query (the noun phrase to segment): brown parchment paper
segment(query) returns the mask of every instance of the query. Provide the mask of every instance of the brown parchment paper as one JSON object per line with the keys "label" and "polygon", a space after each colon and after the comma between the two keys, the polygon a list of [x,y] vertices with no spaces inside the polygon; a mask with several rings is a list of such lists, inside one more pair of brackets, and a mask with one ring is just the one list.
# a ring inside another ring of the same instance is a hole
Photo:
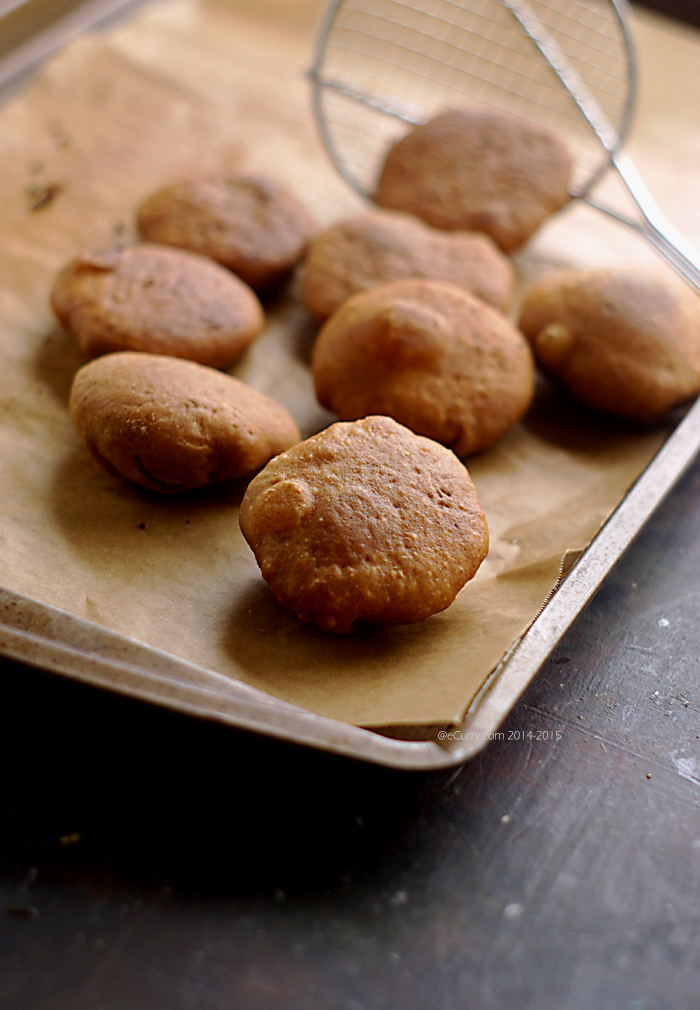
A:
{"label": "brown parchment paper", "polygon": [[[276,603],[238,529],[237,486],[167,501],[112,478],[90,462],[69,422],[66,403],[73,374],[82,361],[71,337],[56,325],[47,300],[56,272],[77,251],[133,240],[134,210],[151,190],[192,170],[220,167],[265,170],[288,181],[325,226],[362,206],[326,161],[313,125],[303,73],[310,59],[309,35],[215,7],[176,2],[155,7],[108,37],[81,39],[57,57],[23,95],[0,113],[0,537],[0,581],[6,586],[269,692],[323,715],[367,726],[456,722],[505,649],[526,629],[555,585],[565,550],[584,547],[661,444],[667,431],[643,429],[594,416],[543,387],[530,414],[491,451],[467,461],[488,517],[492,546],[488,560],[450,609],[416,626],[364,630],[338,639],[302,625]],[[234,372],[288,406],[306,436],[333,420],[313,399],[308,363],[315,330],[296,299],[293,283],[266,305],[269,326]],[[518,262],[526,275],[560,262],[646,261],[638,239],[623,236],[585,207],[561,216]]]}

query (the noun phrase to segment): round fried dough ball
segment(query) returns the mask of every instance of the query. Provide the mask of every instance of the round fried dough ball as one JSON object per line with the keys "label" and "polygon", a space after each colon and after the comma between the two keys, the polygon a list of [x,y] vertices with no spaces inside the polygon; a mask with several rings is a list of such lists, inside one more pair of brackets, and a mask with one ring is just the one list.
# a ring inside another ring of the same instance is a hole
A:
{"label": "round fried dough ball", "polygon": [[636,421],[653,422],[700,391],[700,299],[681,283],[651,274],[601,268],[593,270],[565,269],[548,274],[526,292],[519,325],[532,344],[538,362],[546,372],[561,380],[577,399],[594,408]]}
{"label": "round fried dough ball", "polygon": [[548,216],[563,207],[569,201],[568,182],[571,171],[571,159],[564,145],[550,131],[504,112],[462,109],[447,112],[416,128],[389,150],[382,169],[375,195],[376,202],[382,206],[414,213],[432,226],[448,230],[483,231],[492,237],[502,250],[509,252],[521,246]]}
{"label": "round fried dough ball", "polygon": [[302,298],[307,308],[317,322],[323,322],[345,301],[353,295],[390,282],[406,278],[434,279],[456,284],[502,311],[507,312],[512,298],[513,272],[509,262],[486,235],[475,233],[446,233],[429,227],[414,217],[394,212],[375,211],[343,221],[311,241],[305,262]]}
{"label": "round fried dough ball", "polygon": [[182,357],[221,369],[236,360],[260,333],[264,325],[264,315],[257,297],[249,287],[222,267],[199,255],[157,245],[146,244],[141,246],[84,254],[71,261],[59,274],[52,293],[52,304],[59,319],[75,336],[83,352],[90,358],[117,351],[132,350]]}
{"label": "round fried dough ball", "polygon": [[80,368],[75,377],[70,398],[70,412],[74,425],[93,458],[108,471],[155,491],[172,495],[245,476],[259,470],[275,455],[299,441],[300,435],[290,414],[279,404],[229,375],[183,359],[123,351],[102,357]]}
{"label": "round fried dough ball", "polygon": [[257,291],[281,280],[303,256],[308,240],[317,228],[314,220],[298,199],[277,181],[258,175],[210,176],[183,181],[161,189],[146,200],[138,211],[138,226],[143,236],[148,240],[187,249],[207,256],[226,266]]}
{"label": "round fried dough ball", "polygon": [[342,420],[352,420],[371,414],[386,414],[418,433],[449,446],[460,456],[486,449],[499,439],[525,413],[534,392],[534,366],[527,342],[502,314],[454,285],[434,281],[405,280],[352,297],[325,323],[314,349],[312,364],[317,396],[322,405],[336,412]]}
{"label": "round fried dough ball", "polygon": [[302,619],[339,634],[351,631],[357,622],[398,624],[419,621],[448,607],[462,587],[474,576],[488,549],[488,528],[468,471],[451,452],[431,441],[415,435],[387,417],[369,417],[353,423],[338,423],[275,458],[249,485],[241,506],[240,525],[266,580],[282,605]]}

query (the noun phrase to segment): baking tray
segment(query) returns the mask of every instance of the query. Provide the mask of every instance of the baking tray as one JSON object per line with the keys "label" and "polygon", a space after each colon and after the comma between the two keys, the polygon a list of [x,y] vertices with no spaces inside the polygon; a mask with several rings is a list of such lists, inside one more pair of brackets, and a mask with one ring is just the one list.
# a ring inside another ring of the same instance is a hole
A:
{"label": "baking tray", "polygon": [[[499,725],[544,661],[664,496],[673,486],[700,448],[700,404],[693,406],[587,548],[574,563],[529,629],[513,644],[474,697],[460,725],[436,727],[430,739],[402,739],[398,730],[390,736],[318,715],[218,673],[193,664],[84,619],[7,589],[0,591],[0,652],[5,656],[82,681],[186,713],[317,748],[397,768],[434,769],[460,764],[481,749],[498,731]],[[53,29],[52,39],[59,44],[76,33]]]}
{"label": "baking tray", "polygon": [[193,715],[286,740],[396,768],[423,770],[446,768],[466,761],[495,738],[500,724],[544,662],[639,531],[700,450],[700,402],[696,403],[565,577],[533,624],[496,667],[470,706],[461,725],[437,731],[435,740],[400,740],[311,713],[224,676],[183,661],[161,651],[50,606],[6,590],[0,590],[0,654],[81,681]]}

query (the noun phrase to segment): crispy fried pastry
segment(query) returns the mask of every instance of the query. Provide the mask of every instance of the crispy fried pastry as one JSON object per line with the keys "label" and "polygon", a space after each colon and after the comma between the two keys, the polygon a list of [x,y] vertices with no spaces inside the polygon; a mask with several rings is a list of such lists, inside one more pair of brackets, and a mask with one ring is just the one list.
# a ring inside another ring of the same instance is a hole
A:
{"label": "crispy fried pastry", "polygon": [[374,211],[341,222],[311,241],[304,265],[303,300],[311,315],[319,322],[323,322],[349,297],[380,285],[407,278],[434,279],[456,284],[502,311],[507,312],[512,298],[513,272],[508,260],[497,248],[490,238],[484,234],[460,232],[448,233],[431,228],[412,216],[393,212]]}
{"label": "crispy fried pastry", "polygon": [[500,438],[525,412],[533,395],[534,367],[528,344],[506,317],[457,286],[432,281],[405,280],[350,298],[324,325],[314,349],[312,364],[318,400],[344,420],[353,420],[371,414],[386,414],[415,432],[447,445],[460,456],[487,448]]}
{"label": "crispy fried pastry", "polygon": [[544,220],[567,203],[571,160],[567,150],[556,136],[543,128],[504,112],[464,109],[447,112],[416,128],[389,150],[382,169],[375,195],[376,202],[382,206],[413,213],[434,227],[449,230],[486,232],[507,253],[523,245]]}
{"label": "crispy fried pastry", "polygon": [[151,241],[175,246],[205,255],[226,266],[256,290],[267,287],[287,275],[304,254],[308,240],[316,229],[315,221],[300,201],[279,182],[256,174],[230,176],[210,176],[183,181],[161,189],[144,202],[138,213],[138,226],[143,236]]}
{"label": "crispy fried pastry", "polygon": [[521,312],[520,327],[532,344],[538,362],[546,372],[562,381],[573,395],[588,406],[633,420],[653,422],[700,391],[700,299],[685,286],[674,280],[635,271],[604,269],[587,270],[567,269],[547,274],[527,292]]}
{"label": "crispy fried pastry", "polygon": [[260,333],[264,324],[264,315],[258,299],[251,289],[228,271],[202,256],[162,246],[146,244],[141,246],[84,254],[71,261],[60,273],[52,292],[52,304],[58,317],[74,334],[83,352],[90,358],[117,351],[131,350],[175,356],[222,368],[235,361]]}
{"label": "crispy fried pastry", "polygon": [[241,529],[254,552],[263,575],[280,602],[299,617],[331,632],[348,633],[359,622],[386,624],[413,623],[445,609],[476,572],[488,550],[488,530],[470,474],[453,454],[434,442],[415,435],[388,417],[369,417],[356,422],[336,424],[276,457],[250,484],[243,499],[240,516]]}
{"label": "crispy fried pastry", "polygon": [[70,394],[70,415],[91,456],[108,471],[156,491],[171,495],[249,475],[264,466],[270,459],[299,440],[299,433],[289,413],[273,400],[227,374],[182,359],[126,351],[101,357],[79,369]]}

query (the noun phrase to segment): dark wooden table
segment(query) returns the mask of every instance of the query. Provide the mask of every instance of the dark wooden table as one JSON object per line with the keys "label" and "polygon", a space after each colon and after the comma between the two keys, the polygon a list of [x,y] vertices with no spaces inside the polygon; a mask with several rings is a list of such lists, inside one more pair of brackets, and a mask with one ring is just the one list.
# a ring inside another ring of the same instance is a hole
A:
{"label": "dark wooden table", "polygon": [[671,495],[549,661],[504,726],[505,736],[457,771],[437,774],[397,773],[235,732],[95,691],[12,663],[2,665],[0,845],[0,1009],[5,1010],[432,1010],[575,1010],[689,1010],[700,1006],[700,464],[696,464]]}
{"label": "dark wooden table", "polygon": [[696,0],[634,0],[635,3],[668,16],[681,20],[696,27],[700,27],[700,3]]}

